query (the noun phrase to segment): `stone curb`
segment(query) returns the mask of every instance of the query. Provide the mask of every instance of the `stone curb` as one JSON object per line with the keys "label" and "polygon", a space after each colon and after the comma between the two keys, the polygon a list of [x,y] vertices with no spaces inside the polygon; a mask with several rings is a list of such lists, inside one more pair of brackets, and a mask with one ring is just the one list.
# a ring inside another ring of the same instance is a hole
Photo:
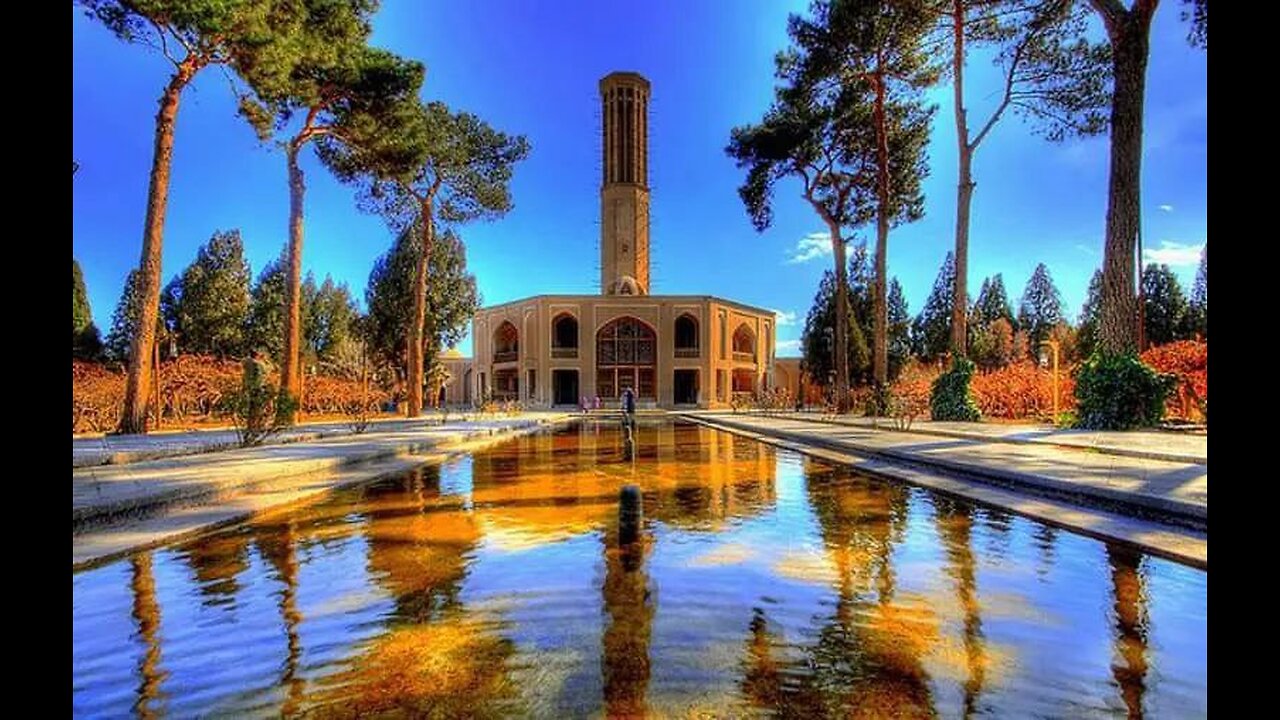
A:
{"label": "stone curb", "polygon": [[903,430],[891,427],[872,427],[872,425],[793,414],[774,415],[783,419],[802,420],[862,429],[912,433],[977,441],[1011,444],[1055,447],[1096,452],[1101,454],[1159,461],[1188,463],[1207,466],[1207,457],[1169,452],[1131,449],[1121,447],[1068,442],[1052,439],[1033,439],[986,435],[979,433],[967,433],[962,431],[915,427]]}
{"label": "stone curb", "polygon": [[294,476],[303,476],[359,464],[417,455],[480,438],[509,433],[556,422],[557,418],[539,418],[519,421],[514,424],[498,428],[480,428],[442,438],[430,438],[418,441],[401,441],[389,446],[350,455],[291,461],[283,464],[277,471],[260,474],[248,479],[228,479],[219,481],[193,482],[188,485],[117,501],[73,508],[73,535],[113,516],[124,514],[152,513],[170,505],[193,502],[222,493],[250,488],[257,484]]}
{"label": "stone curb", "polygon": [[766,431],[717,416],[713,418],[695,418],[690,418],[710,423],[718,423],[740,431],[779,437],[793,442],[897,461],[919,466],[933,467],[961,475],[976,481],[1016,486],[1084,500],[1092,498],[1130,509],[1149,512],[1153,511],[1177,519],[1189,520],[1198,525],[1207,526],[1207,507],[1190,502],[1130,493],[1106,488],[1086,487],[1044,476],[933,457],[923,458],[910,452],[871,448],[851,440],[835,440],[810,436],[800,432],[771,428]]}

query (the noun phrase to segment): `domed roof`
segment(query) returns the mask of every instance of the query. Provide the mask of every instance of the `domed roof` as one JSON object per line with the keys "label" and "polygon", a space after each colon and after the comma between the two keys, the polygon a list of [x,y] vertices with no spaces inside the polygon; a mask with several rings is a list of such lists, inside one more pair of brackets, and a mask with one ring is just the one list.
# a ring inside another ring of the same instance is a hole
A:
{"label": "domed roof", "polygon": [[440,356],[441,358],[454,359],[459,359],[463,358],[461,352],[456,348],[451,347],[443,351]]}

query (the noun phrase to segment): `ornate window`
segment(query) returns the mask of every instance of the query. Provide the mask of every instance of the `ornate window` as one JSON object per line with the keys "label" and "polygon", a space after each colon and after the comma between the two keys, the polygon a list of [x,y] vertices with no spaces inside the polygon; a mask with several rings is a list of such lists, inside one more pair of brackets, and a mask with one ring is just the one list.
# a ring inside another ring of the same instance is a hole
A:
{"label": "ornate window", "polygon": [[626,387],[631,387],[641,399],[656,400],[656,333],[650,326],[633,317],[622,317],[612,321],[600,329],[596,336],[597,394],[603,399],[611,400],[618,397]]}
{"label": "ornate window", "polygon": [[495,330],[493,346],[493,362],[498,363],[517,361],[519,352],[519,333],[515,326],[509,321],[505,321]]}
{"label": "ornate window", "polygon": [[733,337],[733,360],[741,362],[755,362],[755,337],[749,326],[743,322],[735,331]]}

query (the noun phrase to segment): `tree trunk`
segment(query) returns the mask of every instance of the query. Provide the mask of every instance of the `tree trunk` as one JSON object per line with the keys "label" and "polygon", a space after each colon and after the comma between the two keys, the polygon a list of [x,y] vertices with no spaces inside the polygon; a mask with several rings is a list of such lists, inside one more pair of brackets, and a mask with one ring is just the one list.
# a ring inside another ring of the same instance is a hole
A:
{"label": "tree trunk", "polygon": [[957,135],[959,168],[955,238],[955,276],[951,325],[951,341],[953,357],[963,357],[967,355],[967,257],[971,200],[974,187],[971,172],[972,149],[969,144],[969,136],[963,92],[963,74],[965,55],[964,34],[965,0],[953,0],[953,73],[954,111]]}
{"label": "tree trunk", "polygon": [[829,225],[833,249],[836,285],[835,300],[836,306],[834,336],[834,354],[833,365],[836,377],[835,387],[837,411],[842,413],[847,412],[849,401],[848,335],[849,321],[849,309],[846,248],[846,241],[841,237],[839,226],[833,223]]}
{"label": "tree trunk", "polygon": [[301,382],[301,268],[303,233],[303,200],[305,188],[303,174],[298,164],[299,146],[296,139],[290,143],[287,153],[287,162],[290,191],[290,204],[288,261],[285,300],[285,328],[281,366],[281,380],[284,390],[300,404],[302,391]]}
{"label": "tree trunk", "polygon": [[422,229],[422,241],[415,274],[415,285],[413,319],[408,335],[408,417],[415,417],[421,414],[423,407],[424,358],[423,337],[426,311],[429,262],[433,243],[433,217],[432,204],[429,200],[422,203],[420,218]]}
{"label": "tree trunk", "polygon": [[123,434],[145,433],[151,377],[151,362],[155,346],[161,284],[163,234],[176,121],[181,91],[200,67],[194,58],[188,58],[177,69],[159,100],[160,108],[156,116],[155,138],[142,250],[139,269],[141,306],[131,341],[124,401],[118,431]]}
{"label": "tree trunk", "polygon": [[874,338],[873,377],[878,388],[887,384],[887,280],[887,243],[889,227],[889,201],[890,193],[888,140],[885,107],[885,82],[882,74],[877,73],[875,80],[875,116],[877,143],[877,172],[878,204],[876,221],[877,227],[877,241],[875,261],[875,289],[873,300],[873,332]]}
{"label": "tree trunk", "polygon": [[1140,219],[1140,189],[1145,73],[1149,49],[1150,12],[1142,12],[1142,3],[1133,10],[1120,15],[1107,24],[1113,55],[1114,83],[1111,118],[1111,158],[1098,341],[1102,350],[1108,353],[1127,353],[1137,350],[1139,311],[1135,290],[1135,251]]}

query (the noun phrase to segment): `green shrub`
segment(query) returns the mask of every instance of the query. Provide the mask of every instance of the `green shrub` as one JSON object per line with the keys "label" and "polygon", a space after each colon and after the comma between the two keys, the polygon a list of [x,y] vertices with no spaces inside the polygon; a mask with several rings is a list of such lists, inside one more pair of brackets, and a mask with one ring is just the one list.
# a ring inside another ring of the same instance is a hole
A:
{"label": "green shrub", "polygon": [[1158,425],[1163,415],[1166,398],[1176,388],[1177,380],[1176,375],[1159,373],[1141,362],[1135,354],[1107,354],[1096,352],[1077,369],[1075,390],[1077,421],[1075,427],[1098,430],[1125,430]]}
{"label": "green shrub", "polygon": [[980,412],[970,392],[970,383],[975,367],[971,361],[961,355],[953,360],[951,368],[942,374],[933,382],[930,400],[930,407],[933,420],[977,422],[981,417]]}
{"label": "green shrub", "polygon": [[243,376],[240,385],[225,392],[218,406],[220,413],[230,417],[236,427],[241,448],[261,445],[268,438],[280,432],[292,424],[291,418],[298,408],[298,402],[283,389],[279,389],[268,380],[268,367],[261,361],[247,358],[243,364]]}

